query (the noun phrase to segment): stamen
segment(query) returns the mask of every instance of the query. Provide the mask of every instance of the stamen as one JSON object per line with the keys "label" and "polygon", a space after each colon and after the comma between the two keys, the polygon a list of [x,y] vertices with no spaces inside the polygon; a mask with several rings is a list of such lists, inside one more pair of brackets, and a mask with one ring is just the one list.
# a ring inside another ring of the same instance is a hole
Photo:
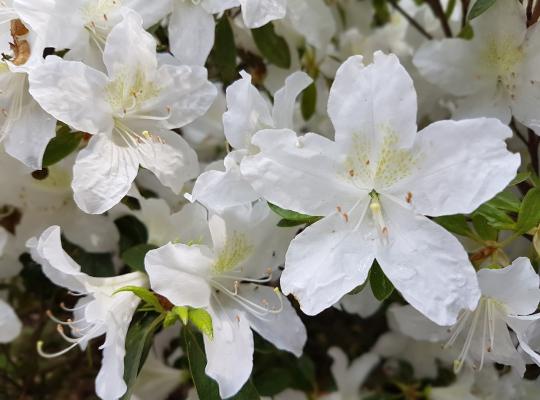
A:
{"label": "stamen", "polygon": [[375,223],[379,232],[381,239],[384,244],[388,244],[388,229],[385,223],[382,212],[382,208],[380,203],[376,195],[372,199],[370,205],[370,209]]}
{"label": "stamen", "polygon": [[62,355],[67,353],[81,343],[84,339],[84,337],[82,338],[76,342],[71,344],[71,345],[64,349],[55,353],[47,353],[43,351],[43,347],[44,343],[43,341],[38,341],[37,344],[37,351],[40,356],[46,358],[54,358]]}

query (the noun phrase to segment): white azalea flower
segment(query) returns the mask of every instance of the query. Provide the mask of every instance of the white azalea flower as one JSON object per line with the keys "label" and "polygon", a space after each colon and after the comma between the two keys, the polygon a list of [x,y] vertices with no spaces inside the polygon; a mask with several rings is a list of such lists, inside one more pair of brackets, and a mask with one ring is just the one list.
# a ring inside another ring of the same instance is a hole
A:
{"label": "white azalea flower", "polygon": [[250,208],[228,209],[222,216],[210,216],[209,226],[212,237],[212,247],[202,244],[169,244],[147,253],[145,263],[152,289],[177,305],[207,308],[212,317],[214,333],[213,339],[204,338],[208,362],[205,372],[218,382],[220,394],[223,398],[231,397],[242,387],[249,377],[252,369],[253,345],[252,329],[281,349],[289,351],[300,357],[306,338],[305,328],[289,302],[277,290],[260,284],[271,280],[272,271],[282,263],[285,250],[295,230],[276,227],[278,219],[262,201]]}
{"label": "white azalea flower", "polygon": [[56,120],[46,113],[35,101],[28,92],[28,73],[41,65],[44,46],[41,39],[35,33],[28,21],[33,21],[31,13],[25,1],[21,0],[0,2],[0,48],[3,56],[0,62],[0,85],[2,89],[0,93],[0,140],[3,144],[7,153],[34,169],[41,169],[43,156],[47,143],[55,134]]}
{"label": "white azalea flower", "polygon": [[129,10],[134,10],[142,17],[144,29],[152,26],[169,13],[171,7],[170,0],[153,1],[141,0],[44,0],[32,3],[35,19],[39,21],[39,26],[35,28],[44,40],[46,45],[58,49],[70,49],[65,58],[72,60],[81,61],[100,70],[104,67],[102,57],[108,35],[117,24],[122,21],[122,16]]}
{"label": "white azalea flower", "polygon": [[540,74],[538,66],[539,58],[540,32],[537,24],[527,28],[525,10],[517,0],[498,1],[483,14],[471,22],[474,32],[473,40],[451,39],[426,43],[415,55],[414,63],[427,80],[460,98],[455,116],[459,118],[467,118],[473,116],[490,116],[498,118],[505,123],[509,123],[512,115],[519,121],[540,133],[540,118],[537,113],[540,106]]}
{"label": "white azalea flower", "polygon": [[168,27],[171,48],[171,52],[182,62],[188,65],[204,65],[214,43],[215,31],[215,24],[213,14],[218,14],[235,7],[241,6],[243,19],[248,28],[259,28],[270,21],[283,18],[286,13],[287,0],[172,0],[173,7]]}
{"label": "white azalea flower", "polygon": [[[121,398],[127,388],[123,379],[125,347],[125,338],[134,312],[140,299],[130,292],[114,293],[119,289],[126,286],[148,287],[147,278],[143,273],[135,272],[115,277],[99,278],[89,276],[82,272],[80,266],[62,249],[60,237],[60,227],[52,226],[43,232],[40,237],[30,239],[27,244],[35,261],[41,264],[44,274],[54,283],[68,289],[76,296],[81,296],[73,309],[65,309],[74,313],[74,319],[63,322],[50,315],[59,324],[58,332],[71,344],[65,349],[53,354],[42,351],[42,342],[38,343],[38,350],[41,355],[48,358],[59,356],[78,346],[84,349],[90,340],[105,334],[106,338],[104,344],[100,347],[103,351],[102,366],[96,380],[96,393],[104,400]],[[70,327],[73,338],[64,333],[63,326]]]}
{"label": "white azalea flower", "polygon": [[340,301],[336,307],[341,308],[348,313],[352,314],[356,314],[363,318],[367,318],[373,315],[378,310],[381,305],[380,301],[376,299],[370,286],[366,285],[359,293],[352,295],[348,294],[342,297]]}
{"label": "white azalea flower", "polygon": [[438,375],[438,364],[441,363],[445,366],[451,366],[458,353],[450,349],[443,349],[440,344],[426,340],[417,340],[406,335],[400,330],[400,325],[396,318],[400,313],[401,308],[396,304],[392,304],[387,311],[387,320],[390,330],[380,336],[370,352],[372,352],[392,361],[397,359],[406,361],[413,367],[414,375],[417,379],[422,379],[426,378],[435,379]]}
{"label": "white azalea flower", "polygon": [[376,365],[379,363],[379,357],[375,354],[367,353],[354,360],[349,364],[346,354],[339,348],[333,347],[328,350],[328,353],[333,360],[331,368],[332,374],[336,383],[338,391],[330,394],[321,396],[320,400],[347,400],[360,399],[364,398],[364,394],[360,390],[362,385]]}
{"label": "white azalea flower", "polygon": [[149,399],[156,400],[166,400],[175,389],[185,380],[184,376],[184,371],[168,366],[155,355],[153,351],[150,351],[146,360],[140,372],[134,387],[132,400],[145,400]]}
{"label": "white azalea flower", "polygon": [[261,196],[280,207],[305,214],[325,217],[306,229],[293,240],[287,254],[281,283],[284,293],[296,296],[304,312],[313,315],[336,303],[341,297],[365,281],[375,258],[387,276],[408,302],[437,323],[447,325],[454,323],[461,308],[474,309],[479,299],[478,283],[466,252],[456,238],[423,215],[436,216],[471,212],[504,188],[515,175],[521,158],[507,151],[504,140],[511,135],[511,130],[493,118],[462,121],[441,121],[429,126],[417,134],[416,119],[416,95],[410,78],[395,56],[375,53],[373,65],[363,66],[361,56],[350,57],[339,69],[330,94],[328,110],[336,132],[335,142],[313,133],[298,137],[292,130],[262,130],[254,136],[252,144],[260,148],[260,153],[243,159],[240,170]]}
{"label": "white azalea flower", "polygon": [[48,112],[76,129],[94,135],[86,148],[79,153],[74,168],[73,188],[76,202],[83,211],[90,213],[101,213],[111,208],[127,193],[141,165],[155,173],[163,184],[178,192],[186,181],[196,176],[198,169],[196,154],[179,135],[169,130],[185,125],[204,113],[210,106],[215,96],[215,87],[207,81],[207,71],[201,67],[163,65],[158,68],[155,39],[142,28],[140,17],[133,12],[127,12],[123,21],[116,25],[108,36],[104,51],[104,61],[107,67],[108,76],[79,62],[66,61],[54,56],[48,57],[43,66],[33,72],[30,76],[30,90],[33,96]]}
{"label": "white azalea flower", "polygon": [[223,115],[223,123],[225,136],[228,142],[235,150],[227,155],[224,161],[225,171],[211,170],[200,175],[195,183],[191,196],[191,200],[200,202],[210,209],[218,211],[226,208],[243,204],[256,200],[259,196],[242,176],[239,165],[244,156],[255,150],[251,144],[251,138],[258,130],[268,128],[293,128],[293,119],[296,99],[299,95],[312,81],[308,75],[299,71],[294,73],[287,78],[284,86],[275,93],[273,106],[263,97],[252,83],[250,75],[242,71],[242,78],[228,87],[226,94],[227,110]]}
{"label": "white azalea flower", "polygon": [[[83,213],[77,206],[73,200],[73,192],[70,185],[74,160],[71,156],[54,165],[48,167],[45,173],[31,174],[29,170],[0,150],[0,185],[3,189],[0,201],[0,206],[8,215],[12,213],[20,214],[20,219],[15,228],[15,234],[8,250],[18,266],[18,258],[25,250],[25,244],[28,238],[39,235],[42,231],[53,224],[61,226],[63,233],[69,241],[83,248],[89,252],[113,252],[117,250],[118,238],[118,232],[111,217],[103,215],[91,215]],[[0,259],[0,268],[6,264]]]}
{"label": "white azalea flower", "polygon": [[523,257],[515,260],[510,266],[500,269],[482,269],[477,273],[482,295],[476,309],[472,311],[464,310],[455,324],[448,328],[443,328],[432,323],[409,306],[391,309],[401,332],[418,340],[426,340],[434,342],[443,342],[447,348],[457,343],[461,346],[461,351],[454,363],[454,370],[458,373],[466,361],[479,370],[488,361],[513,366],[521,377],[525,371],[526,360],[516,347],[509,331],[509,327],[516,333],[521,349],[533,357],[540,358],[527,344],[526,330],[536,321],[540,319],[540,314],[534,314],[540,301],[540,279],[528,259]]}

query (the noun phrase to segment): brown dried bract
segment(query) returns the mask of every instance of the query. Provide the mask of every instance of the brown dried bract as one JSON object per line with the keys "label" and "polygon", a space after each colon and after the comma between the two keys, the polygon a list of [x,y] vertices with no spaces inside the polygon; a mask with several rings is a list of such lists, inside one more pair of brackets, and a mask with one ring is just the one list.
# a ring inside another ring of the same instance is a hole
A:
{"label": "brown dried bract", "polygon": [[24,25],[19,19],[11,20],[11,34],[13,38],[13,43],[10,43],[10,47],[14,54],[14,58],[12,60],[12,64],[19,66],[25,64],[28,60],[31,54],[30,45],[28,41],[20,38],[28,33],[28,29]]}

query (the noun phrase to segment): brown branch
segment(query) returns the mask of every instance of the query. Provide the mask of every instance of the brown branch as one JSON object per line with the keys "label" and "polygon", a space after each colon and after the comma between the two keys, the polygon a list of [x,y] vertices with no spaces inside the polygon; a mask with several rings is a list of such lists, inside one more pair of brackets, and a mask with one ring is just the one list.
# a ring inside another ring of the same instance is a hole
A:
{"label": "brown branch", "polygon": [[[528,20],[527,25],[530,26],[536,23],[540,18],[540,0],[537,0],[534,6],[534,8],[530,17]],[[532,2],[532,0],[531,0],[531,4]]]}
{"label": "brown branch", "polygon": [[444,33],[446,37],[453,37],[453,35],[450,27],[444,10],[441,4],[440,0],[426,0],[426,2],[429,6],[434,14],[439,20]]}
{"label": "brown branch", "polygon": [[428,32],[410,15],[400,6],[397,4],[395,0],[390,0],[390,3],[394,9],[396,9],[407,21],[425,37],[430,40],[434,37]]}
{"label": "brown branch", "polygon": [[461,0],[462,8],[462,16],[461,27],[464,29],[468,22],[468,9],[469,11],[470,0]]}

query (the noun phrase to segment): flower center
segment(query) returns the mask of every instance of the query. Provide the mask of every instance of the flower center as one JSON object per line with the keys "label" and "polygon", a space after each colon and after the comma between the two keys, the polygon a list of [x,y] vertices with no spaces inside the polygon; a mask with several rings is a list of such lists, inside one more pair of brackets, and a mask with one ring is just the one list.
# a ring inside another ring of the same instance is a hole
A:
{"label": "flower center", "polygon": [[524,58],[522,47],[518,46],[509,38],[505,40],[500,40],[492,39],[488,44],[485,56],[484,57],[489,68],[496,72],[498,81],[510,92],[512,92],[514,88],[513,83],[516,76],[517,68]]}
{"label": "flower center", "polygon": [[399,136],[387,126],[379,126],[377,132],[384,135],[380,144],[376,145],[368,138],[363,135],[354,135],[350,152],[345,161],[345,173],[346,179],[361,189],[383,188],[388,187],[410,175],[417,159],[409,149],[404,149],[399,147]]}
{"label": "flower center", "polygon": [[456,324],[449,331],[453,333],[450,338],[444,346],[444,348],[448,348],[453,345],[463,332],[467,332],[463,339],[464,343],[461,351],[454,363],[454,371],[456,374],[460,372],[468,356],[473,342],[478,343],[478,341],[474,339],[481,335],[480,340],[481,345],[480,354],[480,359],[478,365],[473,365],[474,368],[479,370],[483,367],[486,352],[490,353],[494,350],[495,336],[495,321],[504,306],[496,300],[488,297],[482,297],[476,310],[472,311],[467,310],[462,312]]}
{"label": "flower center", "polygon": [[98,0],[89,4],[83,9],[83,13],[86,23],[85,27],[90,33],[92,39],[100,50],[103,51],[106,38],[110,30],[109,15],[110,14],[121,6],[122,0]]}

